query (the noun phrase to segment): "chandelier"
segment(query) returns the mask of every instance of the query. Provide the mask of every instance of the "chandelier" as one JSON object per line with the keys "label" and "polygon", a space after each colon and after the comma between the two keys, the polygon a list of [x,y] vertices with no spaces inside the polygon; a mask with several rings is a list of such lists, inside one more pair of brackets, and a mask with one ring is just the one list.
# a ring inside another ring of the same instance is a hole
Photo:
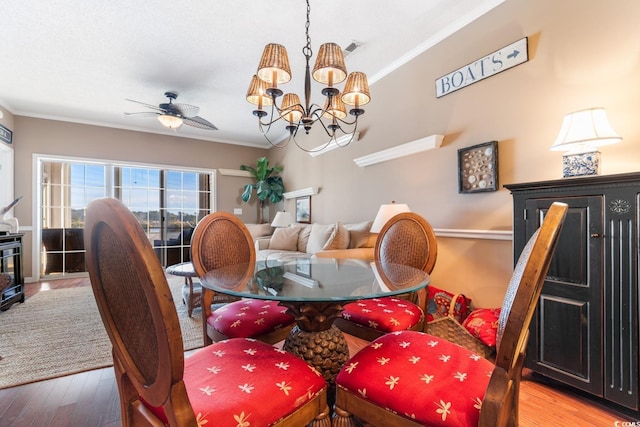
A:
{"label": "chandelier", "polygon": [[[333,143],[339,146],[346,146],[352,141],[357,130],[358,118],[365,112],[361,107],[370,101],[370,94],[366,75],[361,72],[352,72],[348,76],[341,48],[336,43],[326,43],[321,46],[312,72],[310,72],[310,60],[313,55],[309,33],[310,21],[310,6],[307,0],[306,29],[306,44],[302,50],[306,63],[304,91],[304,105],[296,93],[285,93],[279,107],[276,100],[284,93],[277,85],[289,82],[292,77],[286,48],[279,44],[271,43],[266,45],[256,73],[252,78],[246,97],[247,101],[257,106],[253,113],[258,119],[259,128],[264,137],[273,147],[285,147],[292,139],[298,147],[308,152],[321,151]],[[302,127],[307,135],[315,123],[319,123],[330,138],[326,144],[313,150],[308,150],[299,145],[295,137]],[[288,139],[280,142],[275,142],[267,136],[272,124],[280,120],[287,122]],[[321,92],[325,97],[323,107],[310,103],[311,91],[311,78],[325,86]],[[333,85],[341,83],[347,79],[342,93]],[[347,105],[351,106],[349,113],[353,119],[347,119]],[[266,112],[264,107],[270,107],[270,113]],[[350,136],[337,139],[343,134]]]}

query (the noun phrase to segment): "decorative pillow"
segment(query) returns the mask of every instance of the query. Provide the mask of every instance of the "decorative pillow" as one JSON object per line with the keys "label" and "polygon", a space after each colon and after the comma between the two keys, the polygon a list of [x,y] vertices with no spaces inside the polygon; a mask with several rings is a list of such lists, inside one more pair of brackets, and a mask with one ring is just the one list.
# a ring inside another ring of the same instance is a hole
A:
{"label": "decorative pillow", "polygon": [[307,252],[307,246],[312,227],[311,225],[305,225],[301,227],[301,230],[298,237],[298,243],[297,245],[298,251],[303,252]]}
{"label": "decorative pillow", "polygon": [[[427,322],[429,322],[448,315],[451,302],[455,295],[447,291],[431,286],[428,287],[427,302]],[[453,313],[453,317],[460,323],[467,317],[472,300],[459,293],[456,299]]]}
{"label": "decorative pillow", "polygon": [[357,248],[366,247],[369,239],[371,224],[372,226],[372,221],[368,221],[366,222],[357,223],[351,224],[345,224],[345,228],[349,231],[350,236],[348,249],[352,249]]}
{"label": "decorative pillow", "polygon": [[344,225],[338,222],[333,232],[330,236],[323,248],[323,250],[347,249],[349,242],[349,232]]}
{"label": "decorative pillow", "polygon": [[498,320],[501,312],[501,308],[496,308],[492,309],[488,308],[482,308],[474,310],[463,322],[462,326],[474,336],[486,345],[490,347],[496,347],[496,337],[498,325]]}
{"label": "decorative pillow", "polygon": [[306,250],[307,253],[315,253],[321,251],[324,247],[326,243],[334,232],[336,225],[334,224],[328,225],[324,225],[315,223],[311,225],[311,231],[307,245]]}
{"label": "decorative pillow", "polygon": [[269,223],[265,223],[263,224],[245,224],[251,235],[254,239],[259,237],[268,236],[272,234],[273,229]]}
{"label": "decorative pillow", "polygon": [[296,251],[298,242],[298,236],[300,232],[300,228],[296,227],[285,227],[281,228],[277,228],[273,234],[270,240],[269,245],[269,249],[274,249],[290,251]]}

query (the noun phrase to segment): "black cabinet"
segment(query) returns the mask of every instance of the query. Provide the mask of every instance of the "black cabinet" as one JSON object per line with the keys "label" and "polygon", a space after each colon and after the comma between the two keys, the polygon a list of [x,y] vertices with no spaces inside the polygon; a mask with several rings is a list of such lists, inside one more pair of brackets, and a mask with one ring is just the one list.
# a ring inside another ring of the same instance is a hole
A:
{"label": "black cabinet", "polygon": [[525,365],[535,371],[636,411],[639,409],[638,334],[638,277],[640,173],[633,173],[506,185],[513,195],[514,205],[514,254],[517,259],[528,238],[540,225],[549,206],[555,201],[562,201],[570,206],[552,263],[531,325]]}
{"label": "black cabinet", "polygon": [[2,289],[0,292],[1,297],[0,302],[0,310],[4,311],[10,308],[15,302],[24,302],[24,283],[22,269],[22,238],[23,234],[6,234],[0,236],[0,285]]}

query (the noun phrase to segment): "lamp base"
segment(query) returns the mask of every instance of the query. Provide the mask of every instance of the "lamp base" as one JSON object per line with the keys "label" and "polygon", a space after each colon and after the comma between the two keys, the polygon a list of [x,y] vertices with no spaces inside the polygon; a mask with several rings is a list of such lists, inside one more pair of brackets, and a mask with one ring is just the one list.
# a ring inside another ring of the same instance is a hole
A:
{"label": "lamp base", "polygon": [[563,154],[563,178],[577,177],[584,176],[599,175],[600,163],[600,151],[593,151],[593,152],[569,154]]}

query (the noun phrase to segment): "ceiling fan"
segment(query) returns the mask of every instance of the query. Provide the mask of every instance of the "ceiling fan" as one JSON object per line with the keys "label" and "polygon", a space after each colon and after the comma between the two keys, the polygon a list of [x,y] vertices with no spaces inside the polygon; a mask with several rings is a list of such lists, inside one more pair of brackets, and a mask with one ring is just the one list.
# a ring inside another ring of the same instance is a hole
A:
{"label": "ceiling fan", "polygon": [[202,117],[196,116],[199,112],[199,107],[193,105],[181,103],[172,103],[178,98],[178,93],[174,91],[168,91],[163,94],[168,98],[169,103],[162,103],[157,106],[130,99],[125,100],[139,104],[156,111],[129,113],[125,111],[124,115],[152,115],[157,116],[158,120],[166,127],[170,129],[178,129],[183,124],[202,129],[211,130],[218,130],[217,127]]}

